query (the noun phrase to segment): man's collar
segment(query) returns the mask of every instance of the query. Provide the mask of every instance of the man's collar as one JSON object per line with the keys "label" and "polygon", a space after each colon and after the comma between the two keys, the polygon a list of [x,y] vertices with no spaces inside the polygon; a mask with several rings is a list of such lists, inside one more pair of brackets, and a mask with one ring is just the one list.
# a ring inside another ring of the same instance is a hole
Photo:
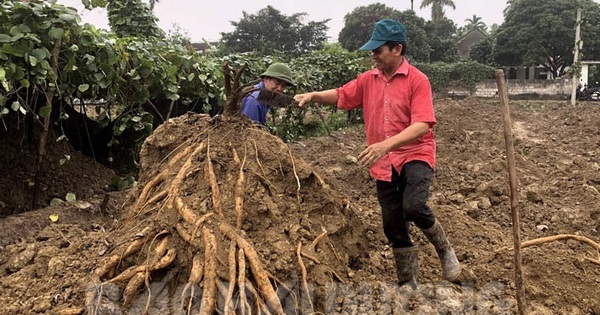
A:
{"label": "man's collar", "polygon": [[[408,75],[409,69],[409,64],[407,59],[403,57],[402,56],[402,61],[400,65],[398,66],[393,75],[394,76],[398,74],[404,75]],[[374,68],[371,72],[375,75],[380,75],[385,76],[385,74],[380,70],[376,68]]]}

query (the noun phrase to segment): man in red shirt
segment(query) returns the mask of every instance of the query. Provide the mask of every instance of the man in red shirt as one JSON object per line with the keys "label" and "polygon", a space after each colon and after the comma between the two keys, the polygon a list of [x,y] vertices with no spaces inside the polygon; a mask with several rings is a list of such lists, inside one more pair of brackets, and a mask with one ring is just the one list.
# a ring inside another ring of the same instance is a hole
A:
{"label": "man in red shirt", "polygon": [[452,282],[459,277],[461,270],[460,265],[441,225],[427,203],[435,162],[436,145],[431,128],[436,124],[431,87],[427,77],[404,58],[406,51],[406,32],[403,23],[390,19],[384,19],[376,23],[370,40],[359,49],[371,52],[375,68],[358,75],[355,79],[336,89],[299,94],[294,97],[301,108],[310,102],[337,104],[338,108],[349,110],[357,108],[363,109],[368,147],[359,154],[359,163],[369,167],[371,176],[376,179],[377,195],[382,211],[384,232],[393,250],[399,284],[416,288],[418,271],[418,251],[410,239],[410,221],[419,227],[434,246],[442,264],[444,277]]}

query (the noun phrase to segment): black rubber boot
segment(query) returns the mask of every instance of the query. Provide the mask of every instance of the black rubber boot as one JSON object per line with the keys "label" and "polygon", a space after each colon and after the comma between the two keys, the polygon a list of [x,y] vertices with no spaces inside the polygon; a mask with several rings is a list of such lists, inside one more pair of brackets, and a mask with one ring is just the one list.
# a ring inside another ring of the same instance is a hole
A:
{"label": "black rubber boot", "polygon": [[419,267],[418,250],[416,247],[412,246],[413,247],[393,248],[393,252],[395,259],[396,269],[397,273],[398,283],[401,286],[407,285],[408,286],[415,290],[417,289],[417,283]]}
{"label": "black rubber boot", "polygon": [[461,272],[460,264],[452,247],[448,240],[440,223],[436,220],[433,226],[430,228],[422,230],[425,235],[434,246],[442,265],[443,273],[444,277],[449,281],[453,281],[457,280]]}

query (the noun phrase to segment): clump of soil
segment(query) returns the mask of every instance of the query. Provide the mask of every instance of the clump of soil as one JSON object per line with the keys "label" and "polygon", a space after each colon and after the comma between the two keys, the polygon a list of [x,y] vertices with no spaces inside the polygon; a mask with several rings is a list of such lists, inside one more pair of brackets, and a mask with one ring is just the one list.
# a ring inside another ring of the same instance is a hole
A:
{"label": "clump of soil", "polygon": [[[153,225],[155,231],[175,229],[172,245],[177,248],[176,266],[182,266],[177,272],[185,276],[196,263],[203,267],[203,279],[194,279],[193,271],[188,283],[208,289],[207,282],[220,281],[231,284],[227,297],[236,305],[247,303],[230,296],[239,294],[242,284],[234,285],[240,274],[248,273],[253,282],[269,308],[275,313],[286,308],[288,312],[307,302],[309,306],[313,301],[304,288],[307,278],[319,286],[335,281],[344,281],[349,270],[359,268],[360,255],[365,253],[362,226],[343,197],[330,189],[318,174],[303,159],[296,157],[281,140],[256,127],[240,117],[220,117],[212,121],[205,115],[189,115],[168,121],[147,140],[141,153],[142,174],[139,187],[144,187],[124,220],[124,229],[133,231],[145,223]],[[269,292],[284,296],[281,302],[272,301]],[[236,257],[236,247],[246,251],[246,257]],[[234,271],[241,265],[249,265],[251,271]],[[215,273],[211,281],[209,271]],[[228,306],[216,305],[221,310]],[[196,307],[190,302],[189,309]]]}
{"label": "clump of soil", "polygon": [[[47,153],[40,176],[36,180],[36,164],[38,153],[37,129],[31,131],[22,127],[18,129],[7,130],[0,126],[0,163],[5,171],[0,178],[0,218],[25,212],[49,206],[53,198],[65,200],[67,194],[72,193],[80,200],[85,200],[104,193],[115,176],[115,172],[73,149],[66,140],[56,142],[57,136],[51,131],[47,147]],[[34,191],[36,181],[39,186],[36,205],[33,205]]]}
{"label": "clump of soil", "polygon": [[[253,247],[265,274],[285,313],[374,314],[513,314],[517,312],[509,192],[501,111],[497,101],[471,98],[459,101],[444,99],[436,100],[438,155],[436,175],[431,191],[431,205],[444,226],[465,270],[473,274],[475,282],[452,284],[443,280],[437,255],[418,230],[413,229],[414,242],[421,248],[420,287],[413,292],[397,288],[391,254],[383,235],[373,180],[368,177],[368,170],[356,164],[356,156],[366,146],[362,126],[333,132],[333,135],[287,145],[241,120],[226,118],[216,122],[194,114],[169,121],[149,139],[144,148],[140,181],[124,203],[118,194],[87,199],[88,204],[44,209],[2,219],[0,224],[12,224],[16,218],[21,227],[12,234],[36,226],[51,213],[62,215],[77,213],[69,222],[45,223],[35,233],[12,238],[0,248],[0,314],[82,314],[93,300],[108,314],[117,314],[117,308],[126,309],[132,314],[140,314],[150,297],[150,313],[175,312],[192,304],[196,314],[200,310],[199,301],[208,291],[206,269],[213,261],[215,265],[215,307],[222,311],[228,303],[231,258],[253,286],[233,291],[232,300],[267,306],[265,294],[256,299],[257,277],[238,248],[232,255],[231,243],[242,244],[238,236]],[[514,102],[511,107],[519,184],[518,195],[523,242],[558,235],[568,235],[588,238],[591,244],[572,237],[523,248],[523,276],[528,314],[600,314],[600,304],[595,296],[600,279],[599,255],[593,245],[599,241],[600,167],[596,158],[600,155],[600,106],[592,102],[574,107],[558,102]],[[182,203],[200,218],[218,208],[207,165],[210,159],[219,191],[221,214],[210,214],[198,228],[185,219]],[[244,170],[244,213],[241,228],[237,228],[236,200],[240,170]],[[136,278],[148,279],[149,289],[142,283],[123,308],[126,285]],[[165,268],[152,269],[170,250],[177,255]],[[201,265],[203,261],[202,281],[195,287],[189,276]],[[149,276],[114,281],[136,268]],[[111,257],[124,258],[102,275]],[[125,258],[129,245],[146,244]],[[181,204],[174,200],[170,208],[169,196],[179,196]],[[237,236],[232,236],[226,226],[232,226]],[[306,286],[300,261],[306,269]],[[202,142],[205,147],[193,154]],[[191,156],[189,167],[182,167]]]}

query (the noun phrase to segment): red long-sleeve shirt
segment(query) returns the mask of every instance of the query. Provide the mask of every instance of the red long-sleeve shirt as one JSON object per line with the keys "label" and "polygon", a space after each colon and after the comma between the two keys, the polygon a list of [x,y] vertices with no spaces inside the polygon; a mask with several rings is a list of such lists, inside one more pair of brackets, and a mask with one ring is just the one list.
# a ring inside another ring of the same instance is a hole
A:
{"label": "red long-sleeve shirt", "polygon": [[413,142],[388,153],[374,164],[370,169],[370,173],[373,178],[384,181],[391,181],[391,165],[399,172],[404,164],[410,161],[419,160],[426,162],[434,169],[435,165],[436,143],[431,129],[436,121],[434,112],[431,88],[428,78],[416,68],[404,60],[389,81],[380,70],[375,69],[362,73],[354,80],[337,89],[338,98],[337,107],[346,110],[358,108],[363,108],[367,141],[369,145],[383,141],[399,133],[415,122],[427,122],[430,127],[429,132]]}

